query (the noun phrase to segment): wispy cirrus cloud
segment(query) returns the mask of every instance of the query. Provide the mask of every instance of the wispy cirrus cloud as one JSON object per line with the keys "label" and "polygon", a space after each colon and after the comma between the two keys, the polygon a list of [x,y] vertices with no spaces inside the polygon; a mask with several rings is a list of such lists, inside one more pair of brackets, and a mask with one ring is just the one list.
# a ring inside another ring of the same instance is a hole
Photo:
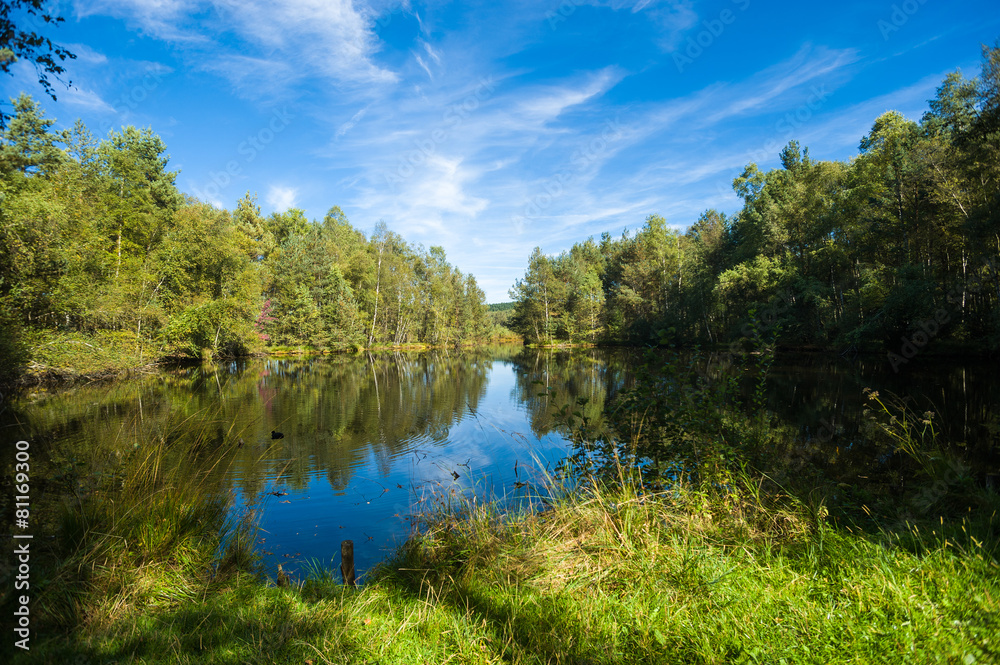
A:
{"label": "wispy cirrus cloud", "polygon": [[77,62],[93,65],[102,65],[107,64],[108,60],[107,56],[82,43],[65,44],[65,47],[76,56]]}
{"label": "wispy cirrus cloud", "polygon": [[120,18],[144,33],[171,43],[192,53],[192,63],[229,79],[240,91],[252,90],[254,85],[272,88],[278,80],[290,82],[310,77],[321,77],[356,86],[395,82],[396,74],[374,63],[373,56],[381,47],[374,33],[374,20],[370,12],[359,11],[350,0],[278,0],[267,2],[260,0],[213,0],[208,4],[180,0],[78,0],[74,7],[79,18],[100,14]]}
{"label": "wispy cirrus cloud", "polygon": [[[481,282],[491,293],[504,292],[503,278],[491,277],[490,264],[505,265],[537,244],[553,249],[619,225],[637,226],[648,213],[666,214],[676,225],[693,221],[704,208],[733,200],[728,195],[730,181],[747,161],[748,141],[724,128],[731,118],[764,118],[803,95],[818,80],[829,86],[850,76],[842,73],[858,60],[855,51],[805,46],[780,63],[764,67],[741,80],[712,83],[681,97],[622,106],[610,94],[635,74],[618,67],[606,67],[541,82],[520,81],[527,72],[501,69],[495,90],[461,114],[451,111],[469,97],[476,79],[467,72],[445,73],[431,85],[423,86],[419,95],[388,96],[371,101],[362,115],[338,118],[334,132],[336,141],[323,151],[343,175],[336,183],[347,208],[371,213],[414,241],[429,244],[484,244],[491,248],[488,258],[479,258]],[[454,59],[446,47],[436,43],[432,48],[444,61]],[[535,201],[544,204],[526,221],[524,210]]]}
{"label": "wispy cirrus cloud", "polygon": [[860,57],[856,49],[838,49],[816,48],[807,43],[790,59],[765,69],[746,84],[729,88],[730,101],[705,119],[709,123],[715,123],[734,115],[765,109],[770,104],[777,102],[783,94],[793,89],[815,81],[822,81],[827,87],[834,87],[834,81],[844,80],[839,74],[844,68],[857,62]]}
{"label": "wispy cirrus cloud", "polygon": [[[68,106],[78,113],[82,111],[106,114],[115,114],[115,108],[101,96],[99,92],[89,85],[82,83],[75,83],[70,86],[55,85],[54,90],[59,102]],[[39,87],[36,81],[37,75],[33,66],[29,62],[24,61],[15,63],[12,71],[14,87],[23,91],[32,91]],[[34,94],[36,99],[44,98],[44,94]]]}
{"label": "wispy cirrus cloud", "polygon": [[556,119],[566,111],[602,95],[623,78],[624,73],[614,68],[607,68],[580,78],[578,81],[566,81],[553,85],[530,88],[517,100],[516,105],[511,111],[513,116],[518,117],[533,125],[545,124]]}
{"label": "wispy cirrus cloud", "polygon": [[[80,51],[89,68],[76,104],[98,107],[102,98],[128,111],[118,115],[168,128],[172,112],[154,122],[153,111],[181,104],[179,124],[200,137],[183,158],[186,177],[195,184],[211,180],[237,161],[228,190],[219,194],[231,202],[243,190],[266,192],[265,203],[277,210],[300,205],[318,219],[330,205],[339,204],[360,229],[370,229],[380,218],[413,243],[444,245],[454,263],[475,273],[492,300],[501,299],[512,281],[511,266],[522,265],[534,244],[554,253],[592,234],[640,225],[647,214],[662,214],[676,227],[691,223],[708,207],[738,208],[730,183],[751,158],[772,166],[781,145],[794,138],[811,147],[814,158],[849,157],[875,117],[888,107],[916,113],[939,78],[919,79],[928,70],[941,70],[947,59],[908,78],[896,76],[900,60],[930,53],[947,36],[919,49],[888,53],[876,26],[877,12],[859,2],[839,11],[808,6],[770,14],[747,0],[721,3],[741,18],[723,38],[710,29],[723,10],[689,0],[574,0],[444,3],[422,0],[207,0],[75,0],[78,16],[111,15],[145,36],[143,60],[162,60],[179,71],[149,95],[157,100],[132,104],[147,88],[120,104],[116,99],[138,82],[98,80],[100,53]],[[712,33],[712,54],[679,76],[673,54],[705,30]],[[918,21],[933,23],[935,37],[947,12],[927,4],[907,27],[915,43],[927,42]],[[293,120],[278,138],[269,125],[275,109],[286,112]],[[844,36],[844,26],[861,26],[870,19],[869,33]],[[811,21],[811,43],[801,41],[802,21]],[[189,85],[202,86],[197,97],[186,93]]]}
{"label": "wispy cirrus cloud", "polygon": [[189,17],[199,6],[191,0],[74,0],[74,10],[77,18],[81,19],[96,15],[107,15],[124,19],[129,25],[145,34],[161,39],[178,42],[207,41],[207,38],[188,29]]}
{"label": "wispy cirrus cloud", "polygon": [[111,104],[106,101],[94,90],[75,85],[72,87],[59,93],[59,100],[71,106],[91,112],[111,114],[116,113],[115,109]]}
{"label": "wispy cirrus cloud", "polygon": [[356,124],[362,120],[367,111],[367,108],[362,108],[351,117],[349,121],[345,122],[338,127],[335,135],[335,139],[339,139],[353,128]]}

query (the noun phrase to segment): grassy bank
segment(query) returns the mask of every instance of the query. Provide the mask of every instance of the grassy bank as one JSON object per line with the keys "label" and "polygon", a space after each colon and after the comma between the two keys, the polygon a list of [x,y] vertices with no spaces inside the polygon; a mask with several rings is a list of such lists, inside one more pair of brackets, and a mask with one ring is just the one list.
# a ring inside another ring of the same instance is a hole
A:
{"label": "grassy bank", "polygon": [[[279,589],[253,558],[253,515],[233,521],[225,469],[249,419],[181,404],[138,407],[123,427],[95,414],[77,438],[45,451],[46,437],[33,437],[32,476],[49,503],[31,518],[37,533],[55,536],[32,547],[32,651],[14,654],[14,663],[606,663],[987,663],[1000,661],[1000,495],[982,488],[968,472],[947,465],[949,449],[939,437],[934,418],[872,392],[862,441],[854,442],[861,461],[896,456],[893,464],[842,467],[815,460],[793,433],[778,429],[761,406],[747,417],[734,400],[731,382],[697,373],[694,359],[679,359],[645,375],[618,400],[617,418],[642,430],[629,439],[594,433],[582,410],[556,409],[579,448],[560,480],[549,478],[536,503],[546,509],[512,513],[480,498],[422,518],[421,529],[396,555],[366,576],[361,590],[341,587],[335,561],[317,563],[311,575]],[[124,409],[122,396],[111,396],[104,408]],[[757,355],[761,386],[769,358]],[[13,616],[9,594],[0,611]],[[12,506],[0,504],[0,514],[13,515]]]}
{"label": "grassy bank", "polygon": [[[16,350],[8,349],[10,339],[0,341],[0,393],[36,386],[53,387],[87,381],[117,379],[155,371],[157,367],[200,362],[209,363],[220,359],[207,347],[200,358],[182,355],[163,355],[161,348],[143,347],[137,337],[129,332],[100,332],[93,334],[41,330],[22,332]],[[381,344],[365,347],[359,344],[331,347],[273,345],[243,357],[272,357],[279,358],[389,352],[416,352],[459,349],[472,351],[503,345],[522,344],[521,337],[502,337],[452,344],[411,343],[396,345]]]}
{"label": "grassy bank", "polygon": [[110,332],[104,331],[94,334],[48,331],[31,331],[23,334],[29,353],[23,358],[20,367],[11,367],[6,375],[9,383],[27,385],[63,383],[83,379],[99,379],[119,377],[134,373],[152,370],[157,358],[142,347],[139,340],[131,332]]}
{"label": "grassy bank", "polygon": [[[966,537],[944,539],[930,527],[868,533],[828,524],[826,514],[784,497],[763,498],[751,486],[708,494],[684,488],[650,493],[626,481],[611,489],[591,483],[553,500],[546,511],[504,516],[487,503],[429,517],[425,531],[369,576],[361,590],[346,589],[322,569],[289,588],[278,588],[254,574],[183,578],[202,582],[157,602],[120,602],[122,591],[106,587],[85,599],[77,626],[64,634],[40,633],[30,657],[21,655],[16,663],[52,662],[135,663],[711,663],[807,663],[994,662],[1000,653],[1000,568],[997,564],[996,514],[984,524],[951,525]],[[180,564],[183,569],[205,565],[201,561]],[[978,539],[985,527],[994,540]],[[996,507],[996,495],[982,497]]]}
{"label": "grassy bank", "polygon": [[[201,411],[188,416],[181,410],[156,417],[157,405],[147,406],[147,418],[140,413],[129,423],[99,417],[102,408],[125,408],[113,395],[79,434],[57,446],[51,445],[51,436],[31,436],[29,482],[31,503],[30,522],[30,570],[25,585],[15,592],[13,555],[4,562],[0,612],[11,618],[23,593],[30,598],[31,637],[29,653],[14,648],[12,638],[0,645],[0,662],[51,663],[95,662],[69,658],[76,640],[104,626],[114,626],[133,617],[169,612],[197,597],[212,593],[255,567],[252,521],[231,518],[231,495],[222,485],[230,437],[225,437],[225,423]],[[0,484],[2,514],[14,516],[14,466],[12,457]],[[191,474],[187,461],[201,460],[199,471]],[[7,520],[5,533],[21,533]],[[25,541],[7,540],[12,549]]]}

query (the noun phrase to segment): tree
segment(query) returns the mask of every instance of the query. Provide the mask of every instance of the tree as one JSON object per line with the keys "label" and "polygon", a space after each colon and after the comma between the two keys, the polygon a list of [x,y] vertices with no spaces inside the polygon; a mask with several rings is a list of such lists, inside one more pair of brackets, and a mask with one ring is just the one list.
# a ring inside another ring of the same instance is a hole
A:
{"label": "tree", "polygon": [[[45,9],[46,0],[3,0],[0,4],[0,70],[5,74],[11,74],[11,67],[19,60],[26,60],[34,66],[39,82],[47,93],[53,100],[57,100],[52,84],[49,79],[50,75],[57,80],[66,71],[59,63],[69,59],[75,59],[76,55],[65,49],[52,43],[50,39],[37,32],[24,30],[15,23],[14,14],[18,11],[22,11],[26,14],[20,20],[37,24],[40,20],[43,25],[56,25],[64,20]],[[0,108],[0,129],[5,128],[7,117]]]}
{"label": "tree", "polygon": [[556,320],[562,316],[565,294],[565,284],[558,280],[551,259],[541,253],[541,248],[535,247],[529,260],[528,269],[523,279],[517,281],[510,293],[511,298],[517,302],[514,320],[515,330],[537,341],[552,342],[556,327]]}
{"label": "tree", "polygon": [[480,288],[474,276],[469,273],[464,279],[459,322],[460,338],[465,340],[480,339],[486,336],[488,325],[487,311],[485,303],[485,294]]}
{"label": "tree", "polygon": [[241,249],[250,261],[256,263],[266,258],[274,248],[275,241],[272,233],[267,229],[265,221],[260,214],[260,209],[256,201],[256,196],[251,196],[248,191],[238,202],[233,214],[233,222],[239,232]]}
{"label": "tree", "polygon": [[325,326],[329,345],[335,348],[358,344],[364,339],[363,322],[359,313],[353,291],[337,265],[331,265],[321,305],[321,313]]}
{"label": "tree", "polygon": [[567,322],[564,326],[567,330],[567,336],[571,339],[583,332],[583,337],[594,342],[600,334],[602,311],[606,300],[601,279],[604,268],[604,260],[597,245],[592,238],[584,242],[575,244],[568,253],[560,257],[560,267],[569,285],[569,293],[567,299]]}
{"label": "tree", "polygon": [[724,214],[712,209],[702,214],[686,233],[684,239],[688,248],[686,253],[689,276],[686,283],[684,311],[687,334],[699,340],[703,329],[709,343],[716,341],[718,331],[713,329],[719,313],[713,290],[715,284],[726,265],[730,227],[730,221]]}
{"label": "tree", "polygon": [[371,328],[368,335],[368,345],[371,346],[375,339],[375,328],[378,312],[383,257],[388,238],[387,237],[388,230],[384,221],[380,220],[375,229],[371,242],[375,256],[375,281],[372,318]]}
{"label": "tree", "polygon": [[180,206],[182,199],[174,184],[177,173],[165,170],[170,156],[164,155],[166,147],[161,138],[148,128],[140,130],[128,125],[117,133],[113,132],[98,148],[101,171],[106,183],[106,204],[113,220],[110,234],[114,241],[115,263],[115,279],[120,274],[123,258],[123,244],[126,250],[125,256],[145,257],[158,240],[168,219]]}
{"label": "tree", "polygon": [[28,95],[22,93],[14,102],[14,114],[5,130],[0,137],[0,173],[16,171],[26,174],[38,171],[48,175],[55,167],[66,159],[66,154],[55,145],[69,142],[68,132],[53,134],[49,130],[56,120],[47,118],[39,104]]}

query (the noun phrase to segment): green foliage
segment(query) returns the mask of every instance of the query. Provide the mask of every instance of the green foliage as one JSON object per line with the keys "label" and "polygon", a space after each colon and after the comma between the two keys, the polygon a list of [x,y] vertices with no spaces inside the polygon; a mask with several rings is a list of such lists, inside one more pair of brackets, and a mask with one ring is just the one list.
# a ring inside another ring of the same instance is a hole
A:
{"label": "green foliage", "polygon": [[512,302],[505,302],[503,303],[494,303],[487,306],[489,312],[499,312],[512,311],[515,309],[516,303]]}
{"label": "green foliage", "polygon": [[499,324],[510,327],[532,343],[552,344],[561,341],[596,341],[599,331],[599,315],[605,297],[601,287],[601,276],[604,262],[596,245],[590,240],[574,246],[571,251],[552,259],[542,254],[540,248],[535,248],[529,261],[529,267],[524,279],[518,280],[510,294],[514,301],[514,313],[511,319],[498,319]]}
{"label": "green foliage", "polygon": [[[11,69],[15,63],[21,60],[31,63],[39,77],[38,82],[52,99],[57,100],[49,76],[57,78],[66,71],[60,63],[68,59],[75,59],[76,55],[64,48],[54,44],[48,37],[34,31],[23,30],[14,20],[17,12],[23,11],[26,16],[20,18],[32,17],[52,27],[65,20],[46,9],[44,0],[5,0],[0,6],[0,71],[4,74],[12,74]],[[0,110],[0,131],[6,127],[8,116]]]}
{"label": "green foliage", "polygon": [[710,209],[681,236],[654,214],[635,233],[604,234],[598,246],[592,238],[553,258],[535,248],[524,276],[511,291],[517,310],[511,326],[529,342],[546,344],[587,341],[720,346],[744,339],[752,310],[763,312],[782,299],[780,343],[788,346],[895,351],[944,309],[948,320],[934,338],[983,352],[1000,350],[1000,204],[1000,46],[983,48],[982,76],[968,81],[958,73],[948,74],[919,124],[891,110],[876,118],[869,133],[860,140],[860,155],[848,163],[815,160],[793,140],[780,153],[782,167],[765,172],[751,162],[732,183],[744,204],[731,219]]}
{"label": "green foliage", "polygon": [[[30,97],[23,95],[15,102],[15,114],[0,139],[0,300],[8,334],[0,358],[0,381],[13,383],[30,371],[32,380],[81,376],[129,369],[169,357],[207,359],[260,353],[270,343],[291,348],[334,349],[422,343],[454,345],[510,334],[486,315],[485,296],[474,279],[449,265],[441,247],[415,248],[382,224],[370,239],[351,226],[341,209],[333,207],[321,223],[312,223],[297,209],[262,217],[254,196],[244,195],[231,213],[180,195],[163,140],[150,129],[124,128],[98,143],[80,121],[71,132],[52,133],[53,122]],[[56,353],[52,341],[64,338],[69,345]]]}
{"label": "green foliage", "polygon": [[[129,383],[108,391],[94,391],[97,400],[74,406],[86,436],[38,446],[31,458],[32,477],[39,489],[32,504],[32,522],[51,536],[32,545],[32,622],[52,636],[77,631],[82,624],[109,625],[128,615],[194,601],[204,590],[228,583],[235,575],[255,572],[252,521],[229,519],[230,497],[219,485],[231,450],[224,444],[232,424],[183,403],[172,407],[151,405],[113,424],[103,415],[110,404],[131,410],[136,395],[147,395],[149,386],[161,383],[157,381]],[[60,349],[82,340],[65,338],[51,341]],[[116,342],[106,334],[90,341],[108,346]],[[190,473],[192,459],[203,465],[198,473]],[[0,598],[5,608],[14,598],[6,593]],[[29,436],[34,441],[46,442],[45,435]],[[61,416],[67,414],[63,407],[55,409]],[[39,428],[50,432],[51,422]]]}
{"label": "green foliage", "polygon": [[147,663],[314,662],[363,663],[552,663],[785,662],[808,663],[897,662],[991,662],[997,655],[998,580],[991,545],[968,536],[942,545],[914,531],[885,543],[832,527],[822,511],[814,515],[801,505],[776,502],[747,485],[719,491],[698,491],[682,485],[662,494],[641,488],[624,473],[615,486],[591,482],[546,489],[547,510],[506,514],[493,501],[464,502],[428,516],[425,527],[355,591],[342,587],[326,568],[284,590],[244,575],[221,587],[194,587],[198,600],[179,599],[138,612],[125,605],[112,622],[91,620],[80,630],[32,643],[32,655],[66,663],[79,654],[98,660],[141,660]]}
{"label": "green foliage", "polygon": [[12,314],[12,309],[0,300],[0,328],[5,332],[0,338],[0,385],[12,382],[25,371],[30,355],[20,323]]}
{"label": "green foliage", "polygon": [[55,144],[68,141],[67,133],[53,134],[48,131],[55,121],[46,117],[39,104],[23,92],[17,99],[13,100],[14,114],[11,118],[0,142],[0,174],[16,170],[23,173],[36,172],[48,173],[57,167],[59,163],[65,159],[65,155]]}

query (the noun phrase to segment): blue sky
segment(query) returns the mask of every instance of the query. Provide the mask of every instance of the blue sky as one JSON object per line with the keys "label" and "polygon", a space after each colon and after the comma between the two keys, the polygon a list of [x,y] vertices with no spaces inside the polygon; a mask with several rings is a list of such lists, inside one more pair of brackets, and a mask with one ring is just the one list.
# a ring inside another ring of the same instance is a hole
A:
{"label": "blue sky", "polygon": [[774,168],[781,146],[795,138],[817,159],[850,159],[876,116],[891,108],[918,120],[945,74],[960,68],[969,77],[979,74],[980,45],[1000,38],[1000,12],[994,2],[959,2],[765,3],[761,0],[671,1],[641,0],[576,0],[490,3],[288,0],[64,0],[55,5],[66,22],[45,32],[79,56],[67,66],[73,89],[58,88],[58,103],[45,97],[27,64],[0,81],[4,98],[29,91],[64,128],[81,117],[99,137],[123,125],[149,126],[166,140],[181,190],[230,210],[245,192],[256,193],[264,213],[298,206],[315,220],[338,204],[355,226],[369,233],[380,219],[413,243],[444,246],[451,263],[476,276],[491,302],[503,301],[535,245],[553,255],[592,235],[637,228],[650,213],[683,230],[711,206],[730,214],[740,208],[730,184],[748,161]]}

